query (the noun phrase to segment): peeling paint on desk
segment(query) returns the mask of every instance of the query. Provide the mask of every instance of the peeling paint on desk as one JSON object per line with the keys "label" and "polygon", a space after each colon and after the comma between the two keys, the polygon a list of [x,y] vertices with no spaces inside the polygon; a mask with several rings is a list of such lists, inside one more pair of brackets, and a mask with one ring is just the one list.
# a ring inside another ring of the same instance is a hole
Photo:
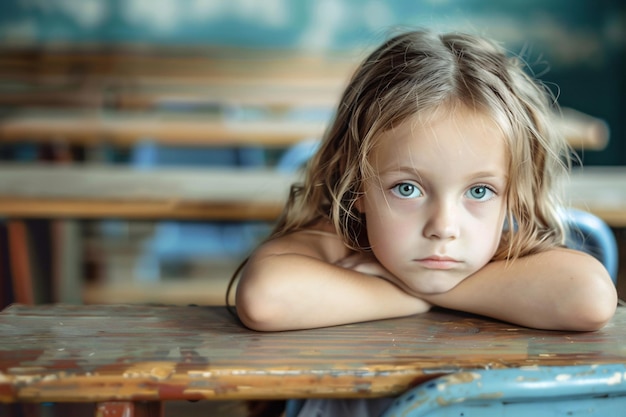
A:
{"label": "peeling paint on desk", "polygon": [[[447,385],[462,384],[475,381],[481,378],[480,374],[469,372],[460,372],[462,373],[457,373],[449,375],[447,381]],[[436,386],[438,390],[444,390],[445,386],[441,384]]]}
{"label": "peeling paint on desk", "polygon": [[[619,314],[611,325],[595,333],[548,332],[514,327],[508,324],[463,314],[435,311],[419,316],[304,331],[257,333],[244,328],[222,308],[130,306],[13,306],[0,314],[0,401],[81,400],[229,399],[248,398],[339,397],[396,395],[415,385],[441,375],[466,370],[552,365],[626,362],[625,314]],[[472,373],[464,372],[457,378],[469,378]]]}

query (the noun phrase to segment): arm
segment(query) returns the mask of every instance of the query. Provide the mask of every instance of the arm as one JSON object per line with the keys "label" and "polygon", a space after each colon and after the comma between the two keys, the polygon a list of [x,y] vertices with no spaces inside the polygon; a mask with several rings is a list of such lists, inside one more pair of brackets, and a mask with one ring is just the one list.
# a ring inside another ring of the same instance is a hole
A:
{"label": "arm", "polygon": [[336,235],[298,232],[265,243],[252,255],[242,273],[236,296],[237,313],[246,326],[255,330],[270,331],[321,327],[409,315],[427,311],[430,306],[425,302],[408,294],[386,280],[335,265],[350,252]]}
{"label": "arm", "polygon": [[559,248],[521,258],[514,261],[493,261],[446,293],[419,296],[429,302],[444,307],[483,315],[529,327],[545,329],[586,331],[599,329],[607,323],[614,314],[617,303],[617,295],[615,287],[602,264],[589,255],[577,251]]}

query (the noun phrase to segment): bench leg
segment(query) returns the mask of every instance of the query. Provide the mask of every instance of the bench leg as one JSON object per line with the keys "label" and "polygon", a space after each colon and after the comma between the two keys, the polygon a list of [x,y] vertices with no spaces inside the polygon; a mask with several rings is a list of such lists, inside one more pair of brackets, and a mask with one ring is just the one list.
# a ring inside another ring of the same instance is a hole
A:
{"label": "bench leg", "polygon": [[157,401],[149,402],[116,401],[115,401],[97,403],[96,408],[95,417],[163,417],[163,407],[162,403]]}
{"label": "bench leg", "polygon": [[13,286],[15,302],[28,305],[34,305],[35,301],[33,281],[30,260],[30,253],[27,227],[25,221],[15,220],[9,220],[7,224],[9,251],[11,272],[13,279]]}

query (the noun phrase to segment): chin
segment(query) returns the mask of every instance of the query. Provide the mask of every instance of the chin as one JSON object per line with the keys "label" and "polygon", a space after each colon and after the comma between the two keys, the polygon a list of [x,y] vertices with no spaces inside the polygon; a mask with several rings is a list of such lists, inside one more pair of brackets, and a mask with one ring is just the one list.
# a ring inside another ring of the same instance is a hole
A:
{"label": "chin", "polygon": [[432,295],[444,293],[455,287],[453,286],[434,286],[430,285],[428,286],[424,286],[424,288],[416,288],[413,290],[420,294],[427,295]]}
{"label": "chin", "polygon": [[465,279],[463,278],[454,279],[450,278],[446,279],[440,276],[430,277],[427,281],[419,282],[409,282],[409,288],[413,291],[419,294],[430,295],[439,294],[444,293],[449,291],[455,287]]}

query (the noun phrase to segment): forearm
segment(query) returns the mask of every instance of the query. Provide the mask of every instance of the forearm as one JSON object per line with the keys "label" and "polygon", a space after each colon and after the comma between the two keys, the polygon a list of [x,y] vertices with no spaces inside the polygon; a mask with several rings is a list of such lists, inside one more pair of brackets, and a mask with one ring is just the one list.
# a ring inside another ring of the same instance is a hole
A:
{"label": "forearm", "polygon": [[617,296],[615,288],[603,266],[592,257],[583,253],[564,249],[555,249],[550,251],[521,258],[507,264],[505,261],[492,262],[448,292],[434,295],[423,295],[424,299],[436,305],[483,315],[529,327],[558,330],[595,330],[602,327],[613,316],[617,301]]}
{"label": "forearm", "polygon": [[333,265],[321,260],[297,254],[284,254],[255,259],[243,270],[242,279],[237,289],[236,304],[238,314],[245,325],[256,330],[269,331],[314,328],[403,316],[423,312],[429,309],[428,304],[408,294],[386,280]]}

